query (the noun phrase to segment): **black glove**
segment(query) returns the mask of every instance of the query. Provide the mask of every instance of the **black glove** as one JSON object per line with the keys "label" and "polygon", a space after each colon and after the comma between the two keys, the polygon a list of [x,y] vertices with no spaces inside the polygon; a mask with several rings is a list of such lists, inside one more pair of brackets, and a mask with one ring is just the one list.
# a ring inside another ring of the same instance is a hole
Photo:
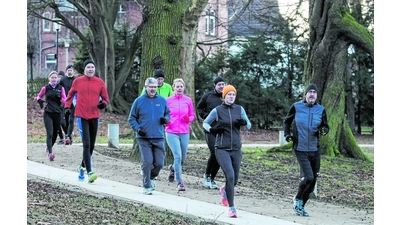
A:
{"label": "black glove", "polygon": [[218,134],[222,134],[224,131],[224,126],[220,125],[216,125],[218,126],[212,127],[210,129],[210,133],[214,134],[214,135]]}
{"label": "black glove", "polygon": [[290,142],[293,141],[293,136],[292,135],[289,135],[285,136],[285,138],[286,142]]}
{"label": "black glove", "polygon": [[44,106],[43,105],[44,101],[42,99],[38,99],[37,101],[39,104],[41,109],[43,109]]}
{"label": "black glove", "polygon": [[71,112],[70,108],[65,108],[64,111],[65,116],[67,114],[71,114]]}
{"label": "black glove", "polygon": [[168,122],[168,121],[165,117],[161,117],[160,119],[160,123],[163,124],[167,124]]}
{"label": "black glove", "polygon": [[237,119],[235,123],[234,124],[234,125],[239,126],[243,126],[247,125],[247,121],[243,119]]}
{"label": "black glove", "polygon": [[101,101],[100,101],[97,106],[99,109],[103,109],[106,108],[106,104]]}
{"label": "black glove", "polygon": [[147,133],[144,129],[140,128],[138,130],[138,134],[141,136],[146,136],[147,134]]}
{"label": "black glove", "polygon": [[320,133],[323,137],[324,136],[329,132],[329,129],[326,127],[321,127],[320,129]]}

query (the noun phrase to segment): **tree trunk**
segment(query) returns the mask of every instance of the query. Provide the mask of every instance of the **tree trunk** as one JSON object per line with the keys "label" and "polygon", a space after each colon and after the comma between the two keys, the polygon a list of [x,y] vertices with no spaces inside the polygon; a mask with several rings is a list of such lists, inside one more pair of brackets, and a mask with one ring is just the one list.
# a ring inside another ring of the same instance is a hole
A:
{"label": "tree trunk", "polygon": [[[197,29],[199,17],[205,5],[200,9],[200,3],[204,4],[205,0],[199,1],[184,0],[182,1],[168,1],[150,0],[146,2],[146,10],[143,17],[142,46],[141,69],[140,86],[144,86],[144,81],[149,77],[153,77],[154,70],[159,68],[165,70],[165,82],[172,84],[173,80],[179,77],[183,78],[186,84],[186,94],[194,99],[194,58],[197,35]],[[173,164],[173,154],[166,143],[166,152],[165,165]],[[139,155],[134,151],[139,151],[138,146],[134,144],[132,155]],[[139,92],[143,89],[139,87]]]}
{"label": "tree trunk", "polygon": [[359,147],[352,133],[345,115],[345,107],[347,63],[347,51],[350,44],[354,44],[361,47],[373,57],[373,35],[366,28],[359,25],[349,13],[347,7],[347,1],[342,1],[330,0],[326,1],[318,0],[312,0],[310,3],[310,36],[309,51],[306,59],[305,74],[305,85],[311,82],[316,83],[319,89],[318,96],[320,102],[326,109],[329,124],[331,128],[330,133],[321,139],[320,146],[323,153],[331,156],[342,155],[366,160],[370,160]]}
{"label": "tree trunk", "polygon": [[348,60],[346,74],[346,89],[345,87],[346,95],[346,115],[349,125],[350,129],[354,135],[356,133],[355,126],[355,108],[353,95],[353,91],[351,79],[352,74],[351,76],[352,71],[351,67],[352,63],[350,61],[352,60]]}

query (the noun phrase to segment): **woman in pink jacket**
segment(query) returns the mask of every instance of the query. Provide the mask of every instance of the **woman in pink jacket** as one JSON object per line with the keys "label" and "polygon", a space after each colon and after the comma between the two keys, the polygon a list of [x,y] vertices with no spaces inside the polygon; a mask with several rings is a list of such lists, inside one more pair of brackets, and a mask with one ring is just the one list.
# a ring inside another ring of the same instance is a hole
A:
{"label": "woman in pink jacket", "polygon": [[195,113],[192,99],[188,96],[184,94],[185,87],[185,83],[182,78],[178,78],[173,81],[173,88],[174,94],[166,99],[168,106],[170,110],[170,123],[166,125],[166,141],[173,154],[174,158],[174,164],[169,166],[170,172],[168,180],[173,183],[175,177],[177,184],[177,191],[185,191],[184,183],[182,177],[182,166],[186,158],[190,137],[190,123],[195,120]]}

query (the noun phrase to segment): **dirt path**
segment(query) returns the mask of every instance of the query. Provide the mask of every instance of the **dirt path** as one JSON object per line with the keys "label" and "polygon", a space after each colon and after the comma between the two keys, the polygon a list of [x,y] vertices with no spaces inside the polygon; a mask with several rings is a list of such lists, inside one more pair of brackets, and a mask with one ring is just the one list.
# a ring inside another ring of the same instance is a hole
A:
{"label": "dirt path", "polygon": [[[361,224],[374,224],[374,212],[362,211],[334,205],[317,202],[317,200],[310,200],[306,207],[311,216],[309,217],[300,217],[295,215],[291,207],[292,200],[292,196],[287,196],[286,198],[257,195],[256,191],[238,186],[235,189],[236,193],[235,198],[235,204],[239,212],[243,210],[290,221],[305,225],[335,225],[344,224],[348,225]],[[108,157],[95,152],[93,156],[94,166],[94,170],[99,177],[138,186],[142,186],[140,171],[140,165],[122,160]],[[27,159],[33,161],[43,163],[43,164],[67,170],[75,171],[80,162],[82,147],[78,145],[66,146],[61,146],[55,145],[54,150],[56,156],[55,161],[50,162],[46,156],[44,144],[27,144]],[[177,192],[175,183],[169,183],[167,180],[168,172],[165,167],[161,172],[156,184],[159,191],[215,204],[220,204],[220,195],[218,190],[209,190],[202,187],[203,178],[195,177],[185,176],[185,184],[187,187],[185,192]],[[219,186],[221,182],[216,181]]]}

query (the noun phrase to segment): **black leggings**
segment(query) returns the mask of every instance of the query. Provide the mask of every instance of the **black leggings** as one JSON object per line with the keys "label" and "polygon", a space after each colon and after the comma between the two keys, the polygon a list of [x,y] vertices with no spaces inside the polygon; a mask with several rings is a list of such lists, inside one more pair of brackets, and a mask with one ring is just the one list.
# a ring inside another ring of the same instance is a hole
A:
{"label": "black leggings", "polygon": [[295,151],[296,156],[298,162],[300,166],[301,176],[301,180],[299,184],[297,193],[296,198],[303,201],[303,207],[308,200],[311,193],[313,192],[317,179],[320,168],[320,151]]}
{"label": "black leggings", "polygon": [[208,160],[206,170],[206,174],[207,176],[211,176],[211,179],[214,180],[220,168],[220,166],[216,158],[215,153],[215,141],[216,137],[211,133],[207,132],[205,132],[205,136],[208,147],[210,151],[210,155]]}
{"label": "black leggings", "polygon": [[66,129],[67,127],[66,132],[67,130],[66,134],[71,138],[72,137],[72,133],[74,129],[74,117],[75,119],[74,115],[75,107],[72,105],[71,104],[70,110],[70,114],[65,114],[65,117]]}
{"label": "black leggings", "polygon": [[224,174],[226,180],[225,183],[225,188],[226,196],[229,204],[229,208],[234,206],[234,188],[238,182],[241,162],[242,162],[242,151],[241,149],[237,150],[225,150],[217,149],[216,152],[216,159],[218,160],[219,164],[221,167]]}
{"label": "black leggings", "polygon": [[92,167],[91,162],[91,156],[92,156],[96,140],[97,132],[99,123],[98,118],[86,120],[86,119],[81,118],[82,133],[83,153],[83,157],[82,161],[81,166],[86,168],[87,173],[91,172]]}
{"label": "black leggings", "polygon": [[44,123],[47,135],[46,141],[46,145],[49,152],[50,153],[52,153],[52,148],[57,139],[57,135],[60,127],[61,117],[61,113],[50,113],[45,111],[44,114]]}
{"label": "black leggings", "polygon": [[74,114],[75,108],[72,104],[70,108],[70,113],[65,113],[65,110],[63,113],[64,118],[62,119],[61,126],[59,133],[59,135],[60,139],[64,139],[63,133],[64,131],[66,138],[67,136],[71,138],[72,138],[72,134],[74,127]]}

